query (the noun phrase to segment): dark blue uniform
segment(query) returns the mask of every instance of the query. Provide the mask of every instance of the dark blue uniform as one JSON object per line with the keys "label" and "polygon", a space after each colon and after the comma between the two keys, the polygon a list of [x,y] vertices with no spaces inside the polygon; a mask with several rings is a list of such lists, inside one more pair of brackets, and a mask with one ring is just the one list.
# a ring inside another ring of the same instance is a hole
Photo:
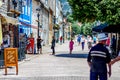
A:
{"label": "dark blue uniform", "polygon": [[87,61],[90,62],[91,62],[90,76],[90,80],[98,80],[98,76],[100,79],[101,80],[107,80],[107,65],[105,65],[111,61],[111,58],[108,50],[104,45],[99,43],[100,44],[98,44],[91,48],[91,49],[88,55]]}

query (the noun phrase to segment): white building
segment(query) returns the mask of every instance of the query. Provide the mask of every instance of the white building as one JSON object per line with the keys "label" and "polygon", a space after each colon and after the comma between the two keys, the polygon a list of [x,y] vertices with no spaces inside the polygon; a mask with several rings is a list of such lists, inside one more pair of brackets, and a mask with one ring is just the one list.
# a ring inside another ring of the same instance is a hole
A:
{"label": "white building", "polygon": [[59,29],[58,33],[56,33],[56,35],[58,39],[62,36],[63,38],[63,28],[64,30],[63,25],[63,17],[61,4],[59,0],[56,0],[56,24],[58,24],[60,28]]}

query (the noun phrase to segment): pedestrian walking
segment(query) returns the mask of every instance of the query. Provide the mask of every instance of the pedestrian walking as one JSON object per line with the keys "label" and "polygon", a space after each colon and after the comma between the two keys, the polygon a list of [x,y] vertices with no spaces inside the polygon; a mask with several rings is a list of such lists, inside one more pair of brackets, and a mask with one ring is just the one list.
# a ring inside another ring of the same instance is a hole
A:
{"label": "pedestrian walking", "polygon": [[112,56],[116,56],[117,55],[116,52],[116,38],[114,34],[111,41],[111,46]]}
{"label": "pedestrian walking", "polygon": [[88,49],[90,50],[92,46],[92,39],[90,35],[88,35],[87,38]]}
{"label": "pedestrian walking", "polygon": [[84,50],[85,40],[85,38],[83,34],[81,38],[82,50]]}
{"label": "pedestrian walking", "polygon": [[108,73],[110,78],[111,74],[111,69],[110,60],[111,62],[110,54],[108,50],[105,46],[107,38],[105,34],[104,33],[100,33],[99,35],[98,33],[98,40],[99,42],[94,46],[93,46],[89,52],[87,59],[88,64],[90,67],[90,80],[108,80],[107,77],[107,73]]}
{"label": "pedestrian walking", "polygon": [[72,54],[72,53],[74,42],[72,38],[69,43],[70,54]]}
{"label": "pedestrian walking", "polygon": [[52,40],[51,45],[52,43],[51,47],[52,51],[52,55],[56,54],[55,53],[55,41],[56,43],[55,38],[53,35]]}
{"label": "pedestrian walking", "polygon": [[63,39],[61,35],[60,40],[60,44],[62,44],[62,41]]}
{"label": "pedestrian walking", "polygon": [[78,45],[80,45],[81,40],[81,36],[79,35],[78,34],[77,39]]}
{"label": "pedestrian walking", "polygon": [[93,43],[96,44],[97,43],[97,39],[96,36],[93,36]]}
{"label": "pedestrian walking", "polygon": [[40,35],[37,39],[37,45],[38,55],[40,51],[40,54],[42,54],[42,45],[41,44],[43,40],[42,41],[41,37]]}

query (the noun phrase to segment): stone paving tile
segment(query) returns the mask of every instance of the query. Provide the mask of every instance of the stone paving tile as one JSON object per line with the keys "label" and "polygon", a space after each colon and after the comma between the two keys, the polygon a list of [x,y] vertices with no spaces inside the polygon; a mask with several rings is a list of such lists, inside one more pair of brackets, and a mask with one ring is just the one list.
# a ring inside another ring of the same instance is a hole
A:
{"label": "stone paving tile", "polygon": [[[89,77],[77,76],[43,76],[39,77],[26,77],[12,78],[0,78],[0,80],[89,80]],[[115,78],[110,78],[107,80],[120,80],[119,76],[117,79],[117,77]]]}
{"label": "stone paving tile", "polygon": [[48,76],[46,77],[29,77],[15,78],[1,78],[0,80],[89,80],[89,78],[88,77],[74,76]]}

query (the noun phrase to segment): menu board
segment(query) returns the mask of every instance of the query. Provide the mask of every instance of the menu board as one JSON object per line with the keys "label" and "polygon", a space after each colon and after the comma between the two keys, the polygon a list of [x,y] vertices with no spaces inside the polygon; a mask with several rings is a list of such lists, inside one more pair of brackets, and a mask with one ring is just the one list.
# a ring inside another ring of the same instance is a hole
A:
{"label": "menu board", "polygon": [[18,74],[18,49],[16,48],[5,48],[4,50],[4,54],[5,68],[5,74],[7,74],[7,67],[14,66],[16,66],[16,74]]}

